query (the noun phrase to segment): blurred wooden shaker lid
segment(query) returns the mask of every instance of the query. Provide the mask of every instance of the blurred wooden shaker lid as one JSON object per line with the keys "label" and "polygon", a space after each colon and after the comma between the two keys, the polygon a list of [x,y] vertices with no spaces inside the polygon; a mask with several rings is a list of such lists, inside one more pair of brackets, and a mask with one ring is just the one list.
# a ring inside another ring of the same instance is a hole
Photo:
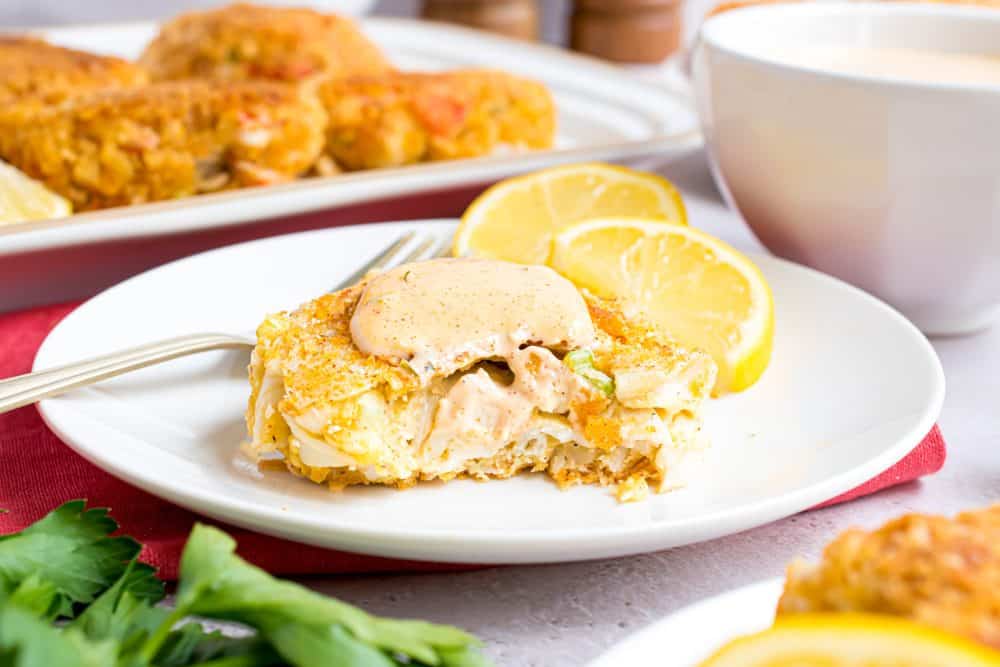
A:
{"label": "blurred wooden shaker lid", "polygon": [[647,63],[660,62],[679,48],[682,33],[681,0],[576,0],[572,17],[571,44],[575,50],[609,60],[620,62]]}
{"label": "blurred wooden shaker lid", "polygon": [[539,28],[539,10],[535,0],[425,0],[422,12],[423,17],[432,20],[456,23],[501,34],[512,37],[529,40],[537,39]]}

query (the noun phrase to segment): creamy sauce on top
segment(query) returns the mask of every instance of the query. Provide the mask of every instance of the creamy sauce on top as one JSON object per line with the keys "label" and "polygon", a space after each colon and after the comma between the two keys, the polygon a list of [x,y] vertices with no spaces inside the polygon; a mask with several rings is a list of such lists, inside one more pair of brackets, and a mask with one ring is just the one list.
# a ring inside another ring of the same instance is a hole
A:
{"label": "creamy sauce on top", "polygon": [[791,64],[842,73],[887,77],[929,82],[978,84],[1000,86],[1000,57],[982,54],[954,53],[940,51],[899,47],[829,46],[816,45],[799,47],[774,47],[761,55],[770,59]]}
{"label": "creamy sauce on top", "polygon": [[571,348],[586,347],[593,343],[595,332],[586,304],[574,285],[547,267],[522,265],[494,260],[464,258],[460,259],[438,259],[401,266],[370,279],[351,319],[351,332],[354,343],[362,352],[379,357],[406,360],[418,375],[423,377],[451,372],[472,360],[491,357],[508,357],[520,344],[531,343],[549,347]]}

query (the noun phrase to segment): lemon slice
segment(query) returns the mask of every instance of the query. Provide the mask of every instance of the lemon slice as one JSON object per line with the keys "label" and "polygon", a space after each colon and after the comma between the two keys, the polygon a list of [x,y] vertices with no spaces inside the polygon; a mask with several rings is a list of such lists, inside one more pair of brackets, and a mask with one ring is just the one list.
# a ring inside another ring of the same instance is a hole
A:
{"label": "lemon slice", "polygon": [[853,613],[849,614],[805,614],[780,617],[773,627],[761,633],[732,641],[699,666],[701,667],[1000,667],[1000,653],[955,635],[897,617]]}
{"label": "lemon slice", "polygon": [[750,259],[716,238],[689,226],[669,225],[643,219],[607,218],[581,223],[560,233],[555,240],[551,266],[578,285],[606,298],[617,298],[634,307],[682,343],[705,350],[712,355],[720,369],[716,393],[739,391],[753,384],[765,370],[771,355],[774,324],[773,301],[770,289],[762,274]]}
{"label": "lemon slice", "polygon": [[608,164],[587,163],[551,168],[503,181],[486,190],[466,210],[454,240],[453,251],[456,256],[472,255],[529,264],[545,264],[550,257],[553,237],[560,231],[582,220],[610,216],[634,216],[686,224],[686,213],[679,191],[668,181],[658,176]]}
{"label": "lemon slice", "polygon": [[68,216],[71,212],[71,205],[66,199],[50,191],[41,183],[30,178],[21,171],[5,163],[0,161],[0,225],[31,220],[58,218]]}

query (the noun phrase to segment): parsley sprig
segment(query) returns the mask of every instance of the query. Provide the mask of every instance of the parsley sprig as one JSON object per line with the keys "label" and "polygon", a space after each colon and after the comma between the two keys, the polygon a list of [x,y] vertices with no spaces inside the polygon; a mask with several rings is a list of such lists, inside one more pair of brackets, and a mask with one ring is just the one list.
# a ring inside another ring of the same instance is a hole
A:
{"label": "parsley sprig", "polygon": [[[194,527],[182,556],[174,608],[163,607],[164,586],[151,567],[137,560],[141,545],[130,537],[111,536],[119,527],[104,509],[86,509],[84,501],[71,501],[20,532],[0,537],[0,667],[262,667],[271,665],[369,667],[421,666],[432,667],[489,667],[476,638],[456,628],[419,621],[381,618],[288,581],[278,580],[235,555],[235,541],[220,530],[199,524]],[[194,618],[239,622],[254,632],[240,638],[209,632]]]}

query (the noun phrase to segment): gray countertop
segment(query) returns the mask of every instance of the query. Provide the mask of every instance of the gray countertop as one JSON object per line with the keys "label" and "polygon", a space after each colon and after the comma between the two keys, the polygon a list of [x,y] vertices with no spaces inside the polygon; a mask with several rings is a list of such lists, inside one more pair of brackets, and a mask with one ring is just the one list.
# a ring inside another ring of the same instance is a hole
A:
{"label": "gray countertop", "polygon": [[[932,477],[836,507],[801,514],[767,526],[706,543],[635,557],[560,565],[502,567],[462,573],[350,577],[307,582],[318,590],[351,601],[379,614],[419,617],[459,625],[486,639],[489,654],[501,666],[579,667],[647,624],[700,599],[782,573],[786,563],[795,556],[815,557],[827,541],[852,524],[872,527],[902,513],[914,511],[950,513],[1000,500],[1000,418],[995,397],[1000,395],[1000,326],[977,335],[933,341],[944,365],[949,388],[940,424],[951,451],[944,469]],[[726,209],[710,180],[702,154],[662,170],[684,190],[691,222],[747,250],[758,247],[737,216]]]}

